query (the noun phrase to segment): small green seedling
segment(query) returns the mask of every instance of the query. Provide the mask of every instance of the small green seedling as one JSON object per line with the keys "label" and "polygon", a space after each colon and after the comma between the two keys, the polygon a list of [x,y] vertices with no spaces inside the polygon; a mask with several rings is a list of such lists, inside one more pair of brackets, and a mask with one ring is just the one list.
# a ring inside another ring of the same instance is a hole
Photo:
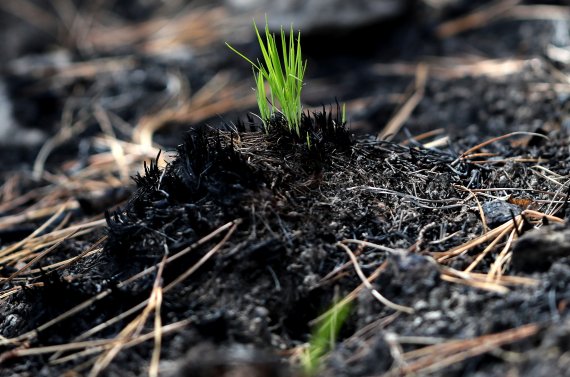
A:
{"label": "small green seedling", "polygon": [[[265,38],[262,37],[254,21],[253,24],[263,56],[262,62],[258,60],[257,64],[227,43],[228,47],[252,65],[256,87],[256,95],[260,116],[267,131],[269,121],[276,111],[280,111],[287,123],[290,131],[301,137],[300,124],[302,112],[301,95],[304,75],[306,70],[307,62],[302,59],[300,40],[300,31],[295,41],[292,25],[287,39],[283,29],[281,29],[281,51],[280,51],[275,35],[271,34],[266,19]],[[269,100],[265,88],[266,84],[270,85]],[[276,101],[280,104],[281,110],[276,109]]]}
{"label": "small green seedling", "polygon": [[350,304],[339,302],[326,312],[320,324],[316,327],[307,350],[302,356],[301,362],[306,376],[315,376],[318,372],[321,365],[322,359],[327,353],[335,347],[338,334],[350,311]]}

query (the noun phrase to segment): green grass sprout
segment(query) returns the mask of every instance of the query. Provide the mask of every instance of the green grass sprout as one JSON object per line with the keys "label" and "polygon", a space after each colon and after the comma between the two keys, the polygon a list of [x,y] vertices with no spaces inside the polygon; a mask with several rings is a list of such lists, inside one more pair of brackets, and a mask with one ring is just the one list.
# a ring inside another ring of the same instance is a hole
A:
{"label": "green grass sprout", "polygon": [[350,311],[350,303],[337,303],[325,313],[325,316],[320,323],[315,329],[308,348],[301,358],[301,363],[306,376],[315,376],[318,372],[322,361],[322,357],[328,352],[333,349],[336,343],[338,334]]}
{"label": "green grass sprout", "polygon": [[267,99],[265,87],[265,81],[261,72],[255,73],[254,71],[254,75],[256,83],[257,91],[256,90],[257,96],[257,100],[260,116],[265,125],[267,124],[266,121],[271,118],[272,113],[272,109],[270,109]]}
{"label": "green grass sprout", "polygon": [[[288,40],[282,27],[280,32],[281,52],[278,46],[278,41],[274,34],[270,33],[266,18],[265,33],[265,39],[260,33],[255,22],[253,24],[262,53],[262,61],[258,60],[257,64],[226,42],[229,48],[252,65],[256,87],[256,95],[260,116],[267,131],[270,118],[278,111],[283,115],[291,132],[295,132],[300,137],[300,124],[302,112],[301,94],[307,63],[302,58],[300,39],[300,30],[295,41],[293,27],[291,26]],[[267,83],[269,87],[269,100],[265,88]],[[276,106],[276,102],[281,106],[280,110]]]}

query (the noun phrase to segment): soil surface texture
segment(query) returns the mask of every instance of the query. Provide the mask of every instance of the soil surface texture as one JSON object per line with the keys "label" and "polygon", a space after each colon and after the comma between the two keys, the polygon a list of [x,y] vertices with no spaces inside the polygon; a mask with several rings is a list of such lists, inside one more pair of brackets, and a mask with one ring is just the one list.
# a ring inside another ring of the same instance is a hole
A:
{"label": "soil surface texture", "polygon": [[281,116],[274,116],[266,133],[258,119],[250,67],[224,45],[226,41],[249,56],[259,56],[250,21],[264,12],[238,14],[221,1],[57,1],[9,0],[0,2],[0,37],[4,59],[0,71],[0,376],[351,376],[570,376],[570,207],[570,7],[563,1],[409,1],[399,16],[350,30],[300,34],[308,64],[300,137],[289,132]]}

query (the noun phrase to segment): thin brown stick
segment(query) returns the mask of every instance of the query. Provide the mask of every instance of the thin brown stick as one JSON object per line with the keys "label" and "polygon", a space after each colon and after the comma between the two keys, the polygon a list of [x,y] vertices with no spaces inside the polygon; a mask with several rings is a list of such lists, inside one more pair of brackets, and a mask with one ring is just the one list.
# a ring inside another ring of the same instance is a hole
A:
{"label": "thin brown stick", "polygon": [[[482,223],[483,230],[483,234],[487,233],[489,231],[485,214],[481,204],[475,191],[464,186],[456,185],[455,187],[470,193],[470,197],[473,197],[476,203]],[[470,198],[468,196],[468,198],[466,200]]]}
{"label": "thin brown stick", "polygon": [[483,251],[477,255],[476,259],[463,271],[466,272],[471,272],[485,257],[491,250],[493,250],[500,240],[502,240],[505,235],[512,231],[514,224],[510,227],[506,227]]}
{"label": "thin brown stick", "polygon": [[470,148],[461,154],[460,159],[468,159],[473,152],[495,142],[518,135],[528,135],[540,137],[544,138],[548,140],[549,138],[542,134],[532,132],[520,131],[517,131],[489,139],[477,145]]}
{"label": "thin brown stick", "polygon": [[[157,301],[156,297],[161,291],[161,285],[162,275],[168,254],[168,250],[165,246],[166,251],[158,268],[150,298],[147,300],[148,304],[141,314],[127,325],[116,339],[116,344],[97,359],[89,374],[90,377],[97,377],[111,362],[122,349],[125,344],[130,340],[139,336],[141,331],[152,311],[154,311],[156,307]],[[160,318],[158,312],[155,312],[155,317]],[[160,331],[155,328],[155,339],[157,338],[156,331]],[[158,342],[159,348],[160,346],[160,342]]]}
{"label": "thin brown stick", "polygon": [[493,20],[504,14],[520,2],[519,0],[498,0],[489,5],[476,10],[469,14],[450,21],[444,22],[436,28],[436,33],[439,38],[448,38],[462,32],[472,29],[484,26]]}
{"label": "thin brown stick", "polygon": [[502,269],[507,259],[510,259],[511,247],[518,234],[520,233],[524,224],[524,220],[521,216],[520,221],[513,219],[515,223],[507,241],[499,254],[490,268],[488,274],[488,281],[494,281],[498,279],[502,276]]}
{"label": "thin brown stick", "polygon": [[508,288],[493,282],[477,281],[470,280],[444,274],[441,274],[440,276],[442,280],[452,283],[464,285],[483,290],[503,294],[510,292]]}
{"label": "thin brown stick", "polygon": [[221,248],[228,240],[235,231],[239,223],[235,222],[221,241],[217,244],[201,258],[189,269],[179,276],[173,281],[167,285],[164,289],[165,293],[186,279],[191,275],[216,253],[221,249]]}
{"label": "thin brown stick", "polygon": [[444,261],[450,258],[461,254],[471,249],[496,237],[500,234],[507,228],[511,227],[513,225],[507,222],[491,230],[485,234],[467,242],[452,249],[444,252],[437,252],[431,253],[437,261],[440,262]]}
{"label": "thin brown stick", "polygon": [[336,246],[344,250],[348,255],[352,262],[356,272],[358,276],[364,285],[376,299],[384,305],[394,310],[404,312],[410,314],[414,312],[413,308],[393,303],[380,294],[371,284],[366,277],[360,268],[358,261],[356,257],[352,251],[347,246],[340,242],[337,242]]}
{"label": "thin brown stick", "polygon": [[[337,303],[330,309],[326,312],[317,317],[309,322],[309,325],[314,326],[320,322],[324,320],[335,311],[339,311],[338,310],[356,299],[358,295],[365,286],[363,282],[353,290],[341,300]],[[388,265],[388,261],[384,261],[367,279],[368,282],[371,283],[385,270]],[[399,311],[395,313],[400,313]]]}
{"label": "thin brown stick", "polygon": [[23,267],[8,277],[3,283],[6,284],[10,283],[14,279],[27,270],[31,266],[39,261],[49,253],[56,249],[65,241],[71,237],[75,233],[71,233],[70,235],[65,237],[52,246],[47,249],[35,257]]}
{"label": "thin brown stick", "polygon": [[[63,352],[81,349],[89,349],[99,347],[108,348],[113,346],[116,341],[115,339],[101,339],[99,340],[94,340],[39,347],[31,348],[22,348],[13,350],[0,354],[0,365],[6,361],[13,358],[29,356],[35,356],[44,354],[48,354],[56,352]],[[177,330],[188,325],[192,321],[189,319],[185,319],[168,325],[163,326],[161,330],[164,335]],[[154,331],[138,336],[125,344],[125,348],[129,348],[143,342],[154,338]]]}
{"label": "thin brown stick", "polygon": [[406,139],[399,144],[403,145],[409,145],[411,140],[416,141],[418,142],[431,137],[433,136],[437,136],[442,134],[446,132],[444,128],[439,128],[437,129],[431,130],[412,137],[411,139]]}
{"label": "thin brown stick", "polygon": [[428,74],[428,69],[426,64],[419,64],[417,67],[416,74],[415,89],[413,93],[377,136],[378,139],[383,140],[391,140],[395,136],[407,119],[408,119],[423,97],[425,92],[425,87]]}
{"label": "thin brown stick", "polygon": [[544,218],[552,222],[561,223],[565,223],[564,219],[560,218],[556,216],[550,215],[537,211],[529,209],[526,209],[520,214],[526,217],[533,218],[535,218],[541,220]]}
{"label": "thin brown stick", "polygon": [[9,254],[18,249],[27,242],[43,232],[47,228],[53,223],[54,223],[59,216],[67,209],[65,206],[59,206],[59,209],[45,222],[33,232],[28,236],[22,240],[0,251],[0,258],[5,256]]}
{"label": "thin brown stick", "polygon": [[535,323],[531,323],[520,327],[489,335],[484,335],[474,339],[453,341],[445,343],[425,347],[419,350],[408,352],[402,355],[404,359],[418,359],[402,367],[397,368],[384,375],[385,377],[392,376],[396,376],[419,373],[424,374],[433,373],[446,367],[468,359],[491,351],[503,345],[516,342],[530,337],[540,332],[541,326]]}
{"label": "thin brown stick", "polygon": [[158,287],[156,295],[154,304],[155,310],[154,333],[154,340],[155,342],[151,359],[149,370],[149,377],[158,377],[159,373],[159,366],[160,356],[162,341],[162,323],[160,311],[162,302],[162,288]]}
{"label": "thin brown stick", "polygon": [[[15,338],[9,339],[9,343],[17,343],[26,341],[35,338],[39,332],[41,332],[89,307],[95,302],[107,297],[111,293],[111,289],[108,289],[72,308],[34,329]],[[209,234],[175,255],[169,258],[167,262],[169,263],[192,250],[193,250],[209,241],[225,230],[240,222],[237,220],[227,223]],[[117,284],[117,288],[123,287],[137,280],[158,268],[156,265],[148,268],[133,276]],[[0,345],[4,344],[0,339]],[[103,329],[104,327],[98,329]]]}

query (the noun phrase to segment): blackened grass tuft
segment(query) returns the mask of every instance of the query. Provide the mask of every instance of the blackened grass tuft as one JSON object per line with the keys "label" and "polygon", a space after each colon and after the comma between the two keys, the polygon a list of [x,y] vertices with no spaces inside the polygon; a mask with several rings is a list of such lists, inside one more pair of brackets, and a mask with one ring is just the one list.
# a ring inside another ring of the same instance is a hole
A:
{"label": "blackened grass tuft", "polygon": [[138,242],[148,242],[150,229],[156,236],[156,241],[168,239],[175,243],[180,238],[180,234],[170,234],[175,229],[186,229],[191,233],[184,235],[182,242],[187,244],[211,229],[209,224],[229,220],[242,215],[234,213],[241,207],[236,204],[243,196],[254,191],[256,187],[264,182],[263,177],[254,170],[235,147],[232,134],[203,127],[191,131],[187,134],[184,141],[178,148],[178,157],[162,170],[153,162],[149,165],[145,165],[145,174],[134,177],[137,187],[136,192],[124,208],[106,215],[108,225],[109,243],[115,245],[110,249],[137,250],[146,249]]}
{"label": "blackened grass tuft", "polygon": [[132,178],[136,184],[138,188],[146,188],[157,182],[160,177],[161,173],[157,163],[160,158],[161,152],[160,150],[153,162],[152,160],[148,166],[146,160],[143,164],[144,168],[144,175],[139,172]]}
{"label": "blackened grass tuft", "polygon": [[183,196],[183,200],[197,201],[207,195],[221,201],[228,195],[234,196],[238,192],[256,187],[259,177],[241,154],[236,149],[233,143],[235,134],[229,132],[222,135],[219,131],[201,127],[188,133],[183,144],[178,147],[178,157],[173,166],[176,176],[181,182],[184,189],[179,195]]}
{"label": "blackened grass tuft", "polygon": [[275,116],[270,120],[271,130],[270,137],[274,137],[279,143],[306,143],[310,155],[319,161],[323,161],[331,150],[345,149],[351,146],[353,143],[352,137],[343,118],[341,107],[337,102],[335,111],[330,106],[328,110],[324,105],[320,112],[306,112],[302,113],[299,127],[302,135],[306,135],[304,140],[300,138],[295,134],[291,134],[288,130],[287,123],[283,117]]}

